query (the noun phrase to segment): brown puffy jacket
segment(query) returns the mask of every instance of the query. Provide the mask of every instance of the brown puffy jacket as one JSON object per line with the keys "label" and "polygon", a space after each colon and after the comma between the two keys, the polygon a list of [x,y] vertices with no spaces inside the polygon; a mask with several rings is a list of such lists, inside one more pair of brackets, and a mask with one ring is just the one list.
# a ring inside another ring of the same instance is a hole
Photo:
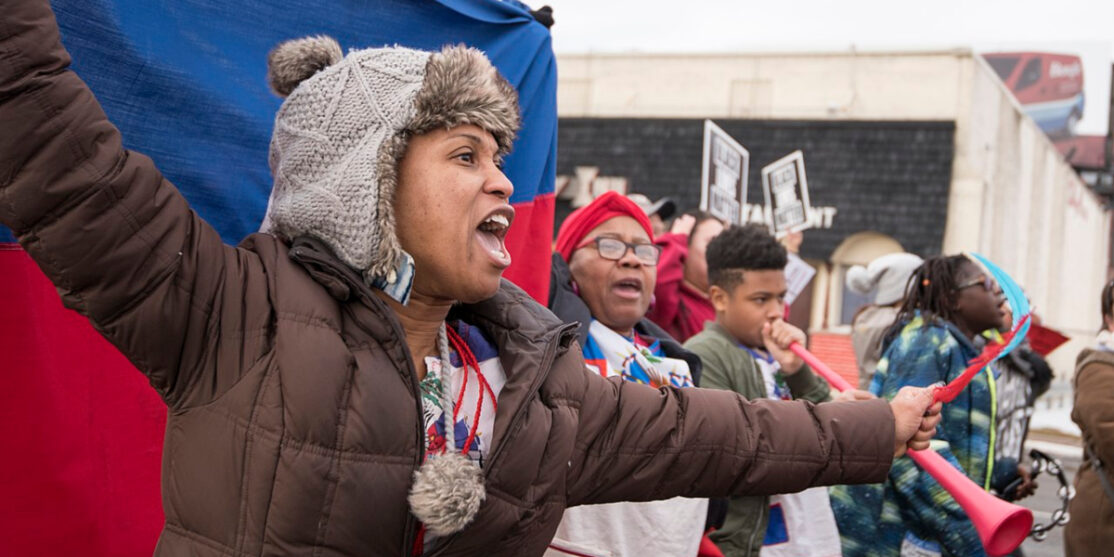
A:
{"label": "brown puffy jacket", "polygon": [[[312,240],[288,245],[269,235],[252,235],[238,247],[223,246],[216,232],[198,217],[147,157],[122,149],[120,137],[82,81],[70,71],[49,6],[44,0],[0,0],[0,217],[59,289],[66,305],[82,313],[145,374],[169,406],[162,474],[165,523],[157,555],[410,555],[418,527],[405,498],[423,450],[415,374],[397,318],[353,273]],[[894,417],[885,401],[849,404],[749,403],[725,391],[655,389],[585,374],[574,331],[507,282],[493,299],[458,308],[456,316],[484,329],[496,343],[508,379],[499,399],[491,452],[483,467],[488,496],[471,526],[433,546],[430,555],[541,555],[568,505],[687,496],[785,493],[820,484],[883,481],[891,461]]]}
{"label": "brown puffy jacket", "polygon": [[[1114,352],[1086,349],[1078,355],[1074,381],[1074,402],[1071,419],[1080,426],[1084,443],[1102,463],[1107,480],[1114,489]],[[1071,519],[1065,528],[1064,537],[1066,555],[1074,557],[1102,556],[1109,555],[1114,547],[1114,502],[1106,492],[1097,474],[1094,458],[1086,454],[1075,478],[1076,493],[1069,506]]]}

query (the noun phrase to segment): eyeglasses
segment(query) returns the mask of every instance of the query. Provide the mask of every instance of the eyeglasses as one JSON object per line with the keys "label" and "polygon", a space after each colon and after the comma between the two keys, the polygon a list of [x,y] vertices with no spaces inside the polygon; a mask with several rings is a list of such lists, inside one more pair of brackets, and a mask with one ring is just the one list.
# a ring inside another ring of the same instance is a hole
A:
{"label": "eyeglasses", "polygon": [[660,259],[661,247],[654,244],[644,243],[628,243],[615,238],[603,237],[597,237],[581,243],[576,250],[594,243],[600,256],[605,259],[617,261],[623,258],[628,250],[632,251],[637,259],[643,264],[649,266],[655,266]]}
{"label": "eyeglasses", "polygon": [[974,286],[982,286],[988,293],[995,293],[995,281],[989,276],[983,275],[981,277],[959,285],[955,289],[956,292]]}

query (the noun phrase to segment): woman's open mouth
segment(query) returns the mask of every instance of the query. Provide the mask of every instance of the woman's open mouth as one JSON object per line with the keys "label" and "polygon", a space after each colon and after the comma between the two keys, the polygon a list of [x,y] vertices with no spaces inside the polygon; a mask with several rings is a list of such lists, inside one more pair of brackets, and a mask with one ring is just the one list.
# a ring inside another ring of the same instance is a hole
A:
{"label": "woman's open mouth", "polygon": [[643,291],[643,285],[641,280],[636,278],[621,279],[613,283],[611,289],[614,294],[621,298],[635,300],[641,299]]}
{"label": "woman's open mouth", "polygon": [[505,268],[511,264],[511,258],[505,247],[505,238],[513,221],[514,215],[513,207],[505,206],[492,211],[476,228],[475,236],[482,249],[497,267]]}

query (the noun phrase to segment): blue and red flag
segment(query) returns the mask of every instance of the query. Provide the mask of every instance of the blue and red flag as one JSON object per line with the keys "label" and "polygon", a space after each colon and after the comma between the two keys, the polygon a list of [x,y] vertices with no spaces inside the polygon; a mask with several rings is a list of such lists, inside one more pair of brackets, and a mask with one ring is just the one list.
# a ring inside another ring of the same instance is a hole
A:
{"label": "blue and red flag", "polygon": [[[53,0],[53,6],[75,70],[91,87],[111,120],[121,129],[126,147],[147,154],[227,243],[234,244],[260,227],[272,183],[267,164],[268,143],[280,99],[270,92],[266,80],[266,56],[282,40],[323,33],[335,37],[346,49],[396,44],[430,50],[462,42],[483,50],[518,91],[524,125],[504,169],[516,188],[512,200],[518,214],[506,242],[514,263],[505,275],[540,301],[548,294],[556,155],[556,63],[548,30],[534,20],[526,6],[513,0],[376,0],[361,2],[339,0],[229,1],[221,0]],[[6,428],[0,439],[0,491],[6,498],[0,515],[0,553],[15,555],[150,555],[163,522],[159,493],[161,446],[166,410],[140,374],[81,317],[64,309],[53,287],[5,229],[0,226],[0,421]]]}

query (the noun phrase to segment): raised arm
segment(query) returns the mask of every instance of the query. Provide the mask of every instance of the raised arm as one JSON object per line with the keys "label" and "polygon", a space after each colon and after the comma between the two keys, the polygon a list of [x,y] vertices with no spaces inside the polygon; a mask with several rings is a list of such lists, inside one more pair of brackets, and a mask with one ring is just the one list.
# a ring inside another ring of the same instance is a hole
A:
{"label": "raised arm", "polygon": [[265,349],[262,330],[269,326],[268,289],[258,255],[223,245],[217,233],[190,210],[185,200],[146,157],[123,149],[119,131],[109,122],[89,89],[69,68],[70,57],[61,44],[55,19],[46,0],[0,0],[0,222],[12,229],[22,245],[59,290],[65,305],[82,313],[143,372],[172,407],[204,402],[226,390]]}

